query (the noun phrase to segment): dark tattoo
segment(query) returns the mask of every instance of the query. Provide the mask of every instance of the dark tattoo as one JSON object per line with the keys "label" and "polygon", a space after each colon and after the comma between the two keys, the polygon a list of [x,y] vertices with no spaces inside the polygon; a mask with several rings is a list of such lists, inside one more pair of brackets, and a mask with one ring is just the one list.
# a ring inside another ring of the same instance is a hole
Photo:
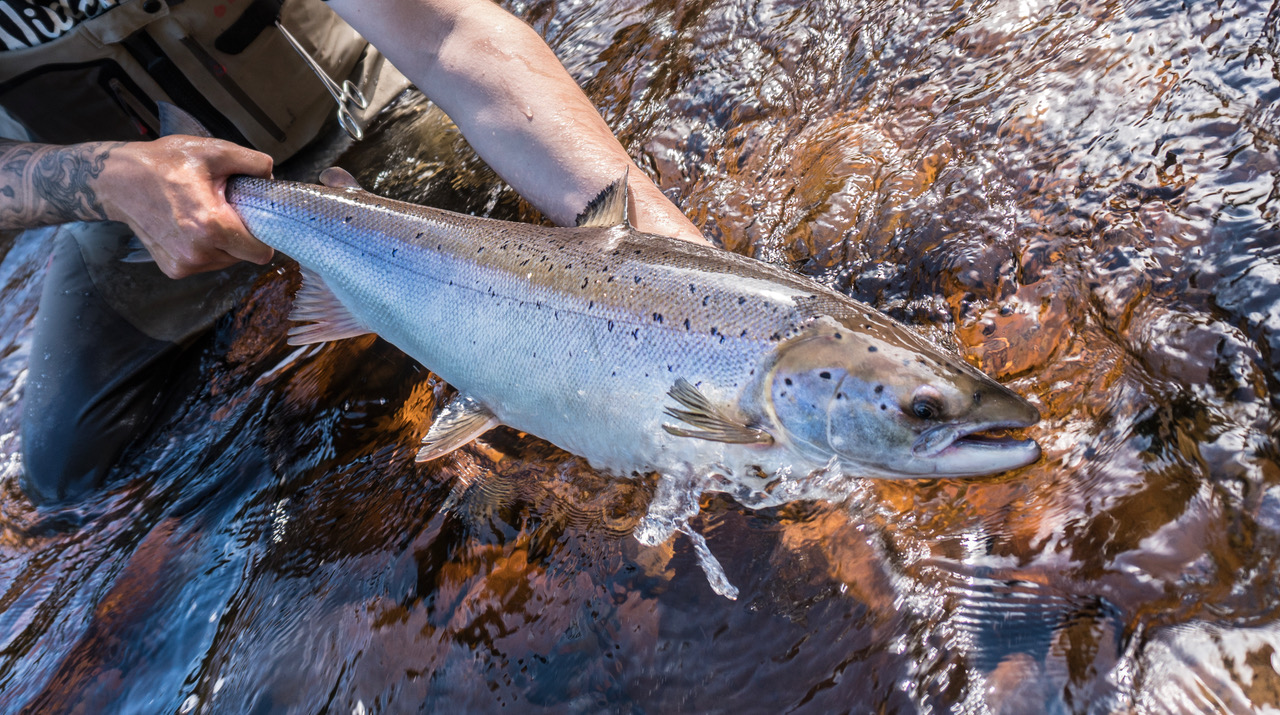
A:
{"label": "dark tattoo", "polygon": [[105,220],[107,216],[92,182],[101,176],[111,151],[118,147],[119,143],[90,143],[66,146],[56,146],[4,141],[0,141],[0,201],[0,228],[22,228],[81,220]]}
{"label": "dark tattoo", "polygon": [[89,182],[100,175],[111,148],[105,145],[99,153],[95,154],[66,151],[54,151],[41,156],[36,162],[32,176],[33,187],[48,202],[51,213],[63,222],[79,220],[106,220],[106,214],[97,199],[96,193]]}
{"label": "dark tattoo", "polygon": [[11,148],[5,156],[5,162],[3,168],[5,173],[13,174],[17,179],[21,179],[25,171],[27,163],[35,151],[36,145],[13,143]]}

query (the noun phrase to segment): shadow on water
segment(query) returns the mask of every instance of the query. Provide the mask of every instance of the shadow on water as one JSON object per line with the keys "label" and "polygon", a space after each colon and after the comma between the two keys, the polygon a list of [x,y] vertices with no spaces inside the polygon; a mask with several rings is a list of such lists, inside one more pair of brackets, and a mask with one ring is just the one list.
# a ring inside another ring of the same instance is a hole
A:
{"label": "shadow on water", "polygon": [[[122,457],[116,486],[69,509],[35,511],[18,491],[17,421],[44,246],[32,232],[6,245],[0,280],[0,712],[358,712],[542,710],[557,712],[1203,712],[1280,708],[1280,578],[1280,417],[1280,10],[1260,2],[771,2],[658,1],[595,4],[531,2],[510,5],[546,37],[657,183],[722,246],[814,276],[948,343],[1039,405],[1041,462],[988,480],[865,482],[847,505],[800,504],[752,513],[719,496],[706,502],[700,526],[743,596],[733,603],[712,594],[686,543],[644,549],[629,535],[653,491],[651,481],[608,478],[538,439],[503,429],[435,464],[414,464],[416,444],[449,388],[385,343],[369,337],[297,349],[284,344],[293,271],[273,269],[194,352],[173,390],[184,398],[171,418]],[[342,161],[375,193],[519,221],[541,219],[478,162],[435,108],[408,96]]]}

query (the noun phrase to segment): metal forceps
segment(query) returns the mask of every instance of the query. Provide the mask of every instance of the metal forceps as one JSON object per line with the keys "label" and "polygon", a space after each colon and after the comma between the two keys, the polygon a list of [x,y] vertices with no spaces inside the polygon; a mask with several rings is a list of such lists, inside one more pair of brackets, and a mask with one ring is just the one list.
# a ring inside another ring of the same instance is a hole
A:
{"label": "metal forceps", "polygon": [[368,109],[369,102],[358,87],[351,80],[346,80],[340,85],[334,80],[327,73],[277,18],[275,26],[321,81],[334,99],[338,106],[336,114],[340,125],[355,141],[363,140],[363,129],[357,121],[352,106],[359,110]]}

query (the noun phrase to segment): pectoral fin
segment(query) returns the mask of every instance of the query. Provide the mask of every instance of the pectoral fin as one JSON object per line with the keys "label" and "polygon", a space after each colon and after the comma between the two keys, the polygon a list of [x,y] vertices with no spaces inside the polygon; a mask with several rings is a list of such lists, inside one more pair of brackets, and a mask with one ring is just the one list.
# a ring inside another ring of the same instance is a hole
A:
{"label": "pectoral fin", "polygon": [[729,443],[769,445],[773,443],[773,437],[766,431],[751,427],[727,415],[689,382],[680,377],[668,394],[685,409],[665,408],[665,414],[698,429],[692,430],[666,424],[662,428],[672,435]]}
{"label": "pectoral fin", "polygon": [[469,396],[460,393],[440,411],[428,432],[415,459],[416,462],[424,462],[438,458],[470,442],[485,432],[500,424],[497,418],[482,404]]}
{"label": "pectoral fin", "polygon": [[351,313],[340,301],[319,275],[304,267],[302,271],[302,286],[295,297],[293,309],[289,316],[291,320],[309,324],[295,326],[289,330],[288,344],[296,346],[341,339],[367,334],[373,331]]}

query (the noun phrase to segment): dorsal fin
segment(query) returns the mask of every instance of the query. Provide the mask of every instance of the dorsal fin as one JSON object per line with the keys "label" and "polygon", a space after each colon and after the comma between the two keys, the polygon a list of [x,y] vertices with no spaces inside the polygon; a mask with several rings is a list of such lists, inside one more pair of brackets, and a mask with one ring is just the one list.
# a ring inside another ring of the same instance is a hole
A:
{"label": "dorsal fin", "polygon": [[673,435],[728,443],[765,445],[773,443],[774,439],[768,432],[744,424],[726,415],[695,387],[683,378],[679,378],[668,394],[686,409],[665,408],[665,414],[699,429],[690,430],[666,424],[662,425],[664,430]]}
{"label": "dorsal fin", "polygon": [[164,101],[157,102],[161,136],[184,135],[208,138],[212,138],[212,134],[192,115],[172,104]]}
{"label": "dorsal fin", "polygon": [[576,218],[575,225],[579,227],[609,227],[621,225],[629,228],[627,185],[629,170],[627,166],[622,176],[600,192]]}
{"label": "dorsal fin", "polygon": [[320,183],[331,188],[338,188],[351,189],[365,191],[352,174],[340,167],[336,166],[330,166],[321,172],[319,176]]}
{"label": "dorsal fin", "polygon": [[346,308],[318,274],[304,267],[302,271],[302,285],[295,298],[290,320],[309,323],[295,326],[289,330],[288,344],[296,346],[349,338],[374,332]]}

